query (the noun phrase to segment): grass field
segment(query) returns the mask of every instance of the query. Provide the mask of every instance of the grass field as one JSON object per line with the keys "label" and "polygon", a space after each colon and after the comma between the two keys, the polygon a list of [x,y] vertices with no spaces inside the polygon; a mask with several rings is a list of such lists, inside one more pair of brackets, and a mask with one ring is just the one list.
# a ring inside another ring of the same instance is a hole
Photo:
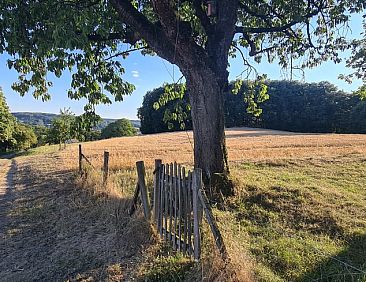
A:
{"label": "grass field", "polygon": [[[321,158],[352,155],[357,154],[366,154],[366,135],[316,134],[297,134],[286,132],[261,129],[237,128],[232,128],[226,132],[229,160],[233,163],[247,161],[271,161],[281,159],[288,159]],[[137,160],[144,160],[148,165],[152,166],[155,158],[159,158],[166,162],[176,161],[180,163],[189,164],[193,164],[193,138],[191,132],[180,132],[176,133],[155,134],[135,137],[125,137],[122,139],[118,138],[84,143],[83,148],[85,153],[96,165],[101,164],[104,150],[108,150],[111,155],[111,167],[117,169],[134,167]],[[77,147],[73,147],[73,151],[67,151],[72,154],[71,159],[77,152]]]}
{"label": "grass field", "polygon": [[[154,239],[145,255],[138,258],[139,264],[134,266],[134,278],[151,281],[240,281],[366,281],[366,135],[308,134],[296,134],[278,131],[237,128],[226,131],[232,179],[235,185],[236,195],[225,200],[224,208],[214,208],[214,212],[223,235],[232,261],[230,267],[233,271],[222,270],[224,266],[217,256],[210,233],[205,229],[202,265],[196,265],[159,244]],[[84,183],[76,186],[87,188],[96,199],[110,198],[102,206],[98,200],[97,209],[92,212],[93,216],[104,215],[97,222],[109,222],[108,213],[116,217],[116,209],[122,209],[116,204],[131,196],[136,183],[135,161],[144,160],[147,168],[147,182],[151,188],[154,159],[160,158],[165,162],[177,161],[189,167],[193,164],[192,136],[190,132],[181,132],[121,138],[83,143],[83,151],[98,171],[90,170]],[[78,151],[77,144],[72,144],[65,150],[49,155],[59,160],[59,170],[76,171]],[[101,174],[98,170],[102,166],[104,149],[110,152],[111,177],[107,189],[101,186]],[[105,276],[106,269],[118,269],[116,276],[111,275],[109,281],[132,270],[124,270],[125,264],[111,260],[111,264],[105,266],[101,272]],[[57,149],[49,147],[33,152],[31,156],[23,157],[22,162],[30,157],[34,163],[38,153],[48,155]],[[125,236],[145,232],[152,233],[149,229],[137,229],[132,221]],[[82,267],[78,271],[84,275],[79,277],[88,277]],[[91,201],[80,214],[93,206]],[[98,256],[99,261],[107,258]],[[132,239],[128,244],[135,245]]]}
{"label": "grass field", "polygon": [[[215,213],[232,253],[232,257],[238,256],[238,250],[246,253],[247,259],[238,264],[244,264],[251,269],[255,280],[262,281],[366,281],[366,135],[314,134],[295,134],[287,132],[237,128],[226,131],[232,175],[236,188],[236,196],[227,200],[226,210],[215,209]],[[111,139],[83,144],[84,153],[96,167],[101,166],[103,151],[108,150],[111,156],[110,164],[119,187],[130,193],[134,187],[135,179],[134,165],[136,160],[145,160],[150,176],[154,159],[160,158],[165,162],[177,161],[188,166],[192,165],[192,133],[180,132],[143,136]],[[73,147],[62,154],[71,166],[75,168],[76,164],[77,147]]]}

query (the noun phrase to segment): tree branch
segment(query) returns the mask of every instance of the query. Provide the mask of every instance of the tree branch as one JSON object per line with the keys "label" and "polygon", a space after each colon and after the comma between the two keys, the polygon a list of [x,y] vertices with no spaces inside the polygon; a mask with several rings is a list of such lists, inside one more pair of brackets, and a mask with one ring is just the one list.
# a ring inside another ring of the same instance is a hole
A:
{"label": "tree branch", "polygon": [[[241,73],[240,75],[241,75],[245,72],[247,71],[248,76],[248,78],[253,70],[257,76],[258,74],[258,73],[254,66],[253,67],[245,57],[241,49],[235,45],[232,45],[240,54],[243,61],[243,65],[247,67],[248,69],[244,69]],[[249,69],[249,71],[247,70]]]}
{"label": "tree branch", "polygon": [[[307,10],[308,8],[308,13],[303,16],[302,16],[300,20],[294,20],[279,26],[272,26],[267,22],[268,26],[266,27],[250,27],[236,26],[235,31],[235,33],[258,33],[256,34],[263,33],[284,32],[285,32],[293,26],[300,23],[307,22],[311,18],[316,15],[320,13],[323,8],[323,6],[322,5],[316,6],[316,10],[312,11],[310,6],[311,4],[310,0],[309,0]],[[246,10],[247,12],[253,16],[263,19],[263,15],[259,15],[254,13],[250,11],[250,13]],[[282,19],[278,13],[275,13],[278,18]]]}
{"label": "tree branch", "polygon": [[259,18],[268,23],[269,25],[269,14],[266,14],[268,15],[258,13],[252,10],[246,5],[245,4],[240,2],[239,5],[246,13],[254,17]]}
{"label": "tree branch", "polygon": [[235,29],[235,33],[268,33],[279,32],[283,32],[295,25],[301,22],[299,21],[293,21],[281,26],[260,27],[248,27],[236,26]]}
{"label": "tree branch", "polygon": [[130,49],[122,52],[119,52],[110,56],[106,58],[105,59],[105,60],[109,60],[113,58],[121,56],[125,56],[133,52],[146,49],[149,47],[143,46],[142,47]]}
{"label": "tree branch", "polygon": [[161,57],[171,62],[174,61],[174,45],[170,41],[159,23],[155,24],[151,22],[141,13],[133,6],[129,0],[111,0],[112,3],[122,20],[143,38],[154,51]]}
{"label": "tree branch", "polygon": [[259,54],[262,53],[267,52],[272,50],[277,47],[275,46],[273,46],[266,48],[258,50],[257,49],[255,42],[250,38],[249,34],[245,33],[243,33],[243,37],[248,43],[250,47],[249,54],[250,56],[254,56]]}
{"label": "tree branch", "polygon": [[154,10],[159,19],[163,29],[171,43],[174,45],[174,59],[171,63],[175,64],[179,57],[181,62],[179,66],[185,68],[188,70],[193,66],[197,65],[198,61],[205,61],[205,65],[212,65],[204,49],[196,43],[192,34],[193,32],[190,23],[182,21],[180,18],[178,6],[174,7],[171,0],[152,0]]}
{"label": "tree branch", "polygon": [[192,2],[194,9],[195,7],[196,15],[200,21],[201,24],[205,31],[208,36],[213,33],[213,26],[211,23],[209,18],[204,10],[203,11],[202,5],[202,1],[200,0],[193,0]]}
{"label": "tree branch", "polygon": [[228,65],[227,59],[229,51],[235,32],[235,26],[237,19],[237,15],[239,4],[239,0],[222,0],[220,1],[216,1],[217,5],[217,11],[216,22],[213,27],[214,31],[208,38],[207,43],[205,48],[209,55],[210,59],[215,67],[215,71],[219,78],[219,83],[223,88],[227,86],[228,73],[227,69]]}
{"label": "tree branch", "polygon": [[218,9],[217,21],[215,25],[215,40],[216,40],[223,44],[225,49],[229,50],[235,30],[235,26],[237,19],[237,13],[239,4],[239,0],[222,0],[217,2],[217,11]]}
{"label": "tree branch", "polygon": [[119,33],[111,33],[106,36],[102,36],[94,33],[95,34],[91,34],[87,35],[88,39],[92,41],[98,42],[102,42],[112,40],[123,40],[124,38],[123,34]]}

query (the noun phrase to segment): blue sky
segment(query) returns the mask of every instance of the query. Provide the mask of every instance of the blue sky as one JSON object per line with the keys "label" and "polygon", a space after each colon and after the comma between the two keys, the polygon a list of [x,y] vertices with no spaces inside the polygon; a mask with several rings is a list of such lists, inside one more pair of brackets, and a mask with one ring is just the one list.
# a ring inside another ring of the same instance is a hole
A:
{"label": "blue sky", "polygon": [[[124,117],[136,120],[137,108],[141,106],[144,94],[148,91],[160,86],[165,82],[173,82],[173,72],[176,81],[180,76],[179,70],[168,63],[159,57],[143,56],[139,53],[133,53],[127,59],[122,61],[126,71],[124,79],[134,84],[136,89],[132,95],[125,98],[123,102],[115,102],[111,105],[101,105],[97,107],[97,113],[103,117],[108,118],[120,118]],[[14,112],[24,111],[35,112],[39,112],[58,113],[61,108],[68,107],[76,114],[82,114],[85,102],[70,100],[67,96],[66,92],[70,85],[71,77],[69,73],[65,73],[61,78],[52,79],[54,85],[51,91],[52,97],[51,101],[45,102],[34,99],[30,93],[24,97],[20,97],[18,93],[14,92],[11,88],[11,84],[17,80],[17,73],[13,70],[9,70],[6,63],[7,55],[0,55],[0,86],[5,94],[10,110]],[[319,67],[305,71],[305,82],[312,82],[329,81],[345,91],[352,91],[356,89],[361,85],[361,81],[356,81],[350,85],[338,79],[338,75],[351,72],[343,63],[337,64],[326,62]],[[260,73],[266,73],[270,79],[285,79],[290,77],[276,64],[262,63],[255,66]],[[362,31],[362,17],[359,15],[354,17],[350,25],[352,32],[348,37],[357,39]],[[239,57],[230,61],[230,80],[235,79],[242,71],[242,62]],[[344,57],[349,56],[349,52],[345,52]],[[299,73],[297,78],[301,78]]]}

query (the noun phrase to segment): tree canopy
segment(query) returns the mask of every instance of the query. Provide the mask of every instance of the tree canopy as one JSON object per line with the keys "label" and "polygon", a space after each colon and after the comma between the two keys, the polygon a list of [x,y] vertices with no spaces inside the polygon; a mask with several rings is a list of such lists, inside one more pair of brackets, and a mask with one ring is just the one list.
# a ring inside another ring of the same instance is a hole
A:
{"label": "tree canopy", "polygon": [[[142,105],[138,110],[138,116],[141,122],[140,130],[142,134],[163,132],[181,129],[192,129],[192,125],[188,95],[184,95],[176,99],[168,99],[163,102],[161,101],[164,96],[167,86],[165,85],[148,92],[144,96]],[[176,87],[181,87],[181,85],[176,85]]]}
{"label": "tree canopy", "polygon": [[29,126],[23,124],[17,123],[16,122],[14,130],[13,137],[15,140],[15,142],[11,148],[17,151],[23,150],[27,150],[37,145],[37,137],[33,129]]}
{"label": "tree canopy", "polygon": [[69,140],[75,138],[76,134],[75,129],[74,131],[74,126],[76,118],[74,114],[68,109],[63,109],[65,110],[60,110],[60,115],[56,118],[52,120],[51,128],[48,131],[48,143],[55,144],[59,144],[64,143]]}
{"label": "tree canopy", "polygon": [[23,124],[19,123],[15,118],[10,112],[3,93],[0,87],[0,151],[15,150],[26,150],[37,144],[37,138],[32,128]]}
{"label": "tree canopy", "polygon": [[14,144],[15,140],[13,136],[14,129],[16,121],[12,114],[10,112],[3,93],[1,87],[0,90],[0,151],[4,151],[9,148]]}
{"label": "tree canopy", "polygon": [[[97,1],[31,1],[9,0],[0,2],[0,53],[8,53],[11,57],[8,62],[9,67],[19,71],[19,79],[12,87],[23,95],[32,90],[34,97],[46,100],[50,98],[49,88],[53,83],[47,79],[47,73],[51,72],[58,78],[66,69],[72,73],[72,81],[68,96],[72,99],[88,98],[88,103],[84,109],[93,112],[95,104],[111,102],[111,96],[105,93],[111,93],[116,101],[120,101],[134,90],[134,86],[122,79],[124,69],[120,59],[127,57],[130,52],[140,50],[145,54],[156,54],[179,66],[190,66],[195,63],[193,56],[203,56],[209,65],[215,65],[219,72],[226,73],[226,59],[228,55],[242,57],[245,67],[252,68],[249,61],[240,49],[244,47],[244,52],[259,62],[264,58],[271,62],[277,59],[279,64],[283,67],[299,68],[316,66],[324,60],[330,59],[336,62],[340,61],[339,52],[347,47],[345,36],[339,35],[339,28],[345,28],[353,13],[362,11],[366,6],[365,1],[343,0],[239,1],[211,1],[215,6],[216,14],[207,15],[207,2],[198,0],[184,1],[131,1],[127,0]],[[303,58],[300,65],[296,65],[298,58]]]}
{"label": "tree canopy", "polygon": [[[362,39],[357,39],[352,41],[351,45],[352,49],[352,54],[351,58],[349,58],[347,62],[347,66],[353,68],[354,72],[346,76],[340,76],[350,83],[351,83],[353,78],[361,79],[363,81],[363,85],[358,89],[357,93],[362,99],[366,99],[366,19],[363,24],[364,31]],[[363,17],[366,18],[366,16]]]}
{"label": "tree canopy", "polygon": [[107,125],[103,130],[102,128],[101,137],[102,139],[106,139],[115,137],[132,136],[137,134],[136,130],[128,119],[123,118],[116,121]]}

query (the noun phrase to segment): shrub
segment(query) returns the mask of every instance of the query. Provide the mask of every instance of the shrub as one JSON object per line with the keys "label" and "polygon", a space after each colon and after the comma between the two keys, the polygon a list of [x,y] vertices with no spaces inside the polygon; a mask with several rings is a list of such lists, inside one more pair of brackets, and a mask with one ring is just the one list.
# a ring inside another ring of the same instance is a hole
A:
{"label": "shrub", "polygon": [[129,120],[123,118],[111,123],[101,131],[101,137],[102,139],[106,139],[115,137],[130,136],[136,135],[137,131]]}

